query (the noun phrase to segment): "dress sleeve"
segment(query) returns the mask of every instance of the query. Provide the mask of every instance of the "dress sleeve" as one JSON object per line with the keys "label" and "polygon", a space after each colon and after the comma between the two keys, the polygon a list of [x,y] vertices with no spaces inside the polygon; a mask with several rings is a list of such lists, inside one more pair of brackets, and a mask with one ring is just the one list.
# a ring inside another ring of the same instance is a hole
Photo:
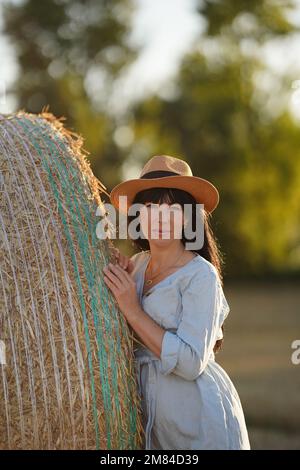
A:
{"label": "dress sleeve", "polygon": [[182,318],[176,333],[167,330],[163,337],[160,360],[162,374],[166,375],[172,372],[188,380],[194,380],[203,372],[212,353],[219,331],[219,329],[229,311],[229,307],[224,296],[222,288],[218,274],[216,270],[211,269],[204,272],[200,271],[195,274],[182,292]]}

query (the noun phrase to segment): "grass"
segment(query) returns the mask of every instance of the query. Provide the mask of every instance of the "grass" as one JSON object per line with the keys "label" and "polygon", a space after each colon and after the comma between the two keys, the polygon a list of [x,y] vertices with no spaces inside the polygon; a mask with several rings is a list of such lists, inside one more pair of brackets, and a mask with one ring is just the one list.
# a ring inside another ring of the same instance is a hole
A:
{"label": "grass", "polygon": [[237,389],[243,406],[252,449],[300,449],[300,365],[294,365],[290,359],[293,352],[291,345],[295,339],[300,339],[300,295],[299,282],[253,283],[231,283],[225,281],[224,292],[231,310],[225,322],[225,331],[223,349],[216,355],[216,359],[229,375]]}

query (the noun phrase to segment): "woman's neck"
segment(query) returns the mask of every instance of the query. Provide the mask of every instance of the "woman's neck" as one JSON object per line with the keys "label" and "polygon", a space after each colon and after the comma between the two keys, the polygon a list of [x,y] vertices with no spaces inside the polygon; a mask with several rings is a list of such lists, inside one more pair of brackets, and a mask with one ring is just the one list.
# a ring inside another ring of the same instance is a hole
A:
{"label": "woman's neck", "polygon": [[172,245],[169,247],[160,247],[162,248],[156,246],[150,247],[151,261],[152,268],[156,271],[166,266],[171,265],[179,259],[180,262],[182,262],[190,257],[189,251],[185,249],[185,247],[181,244],[179,245]]}

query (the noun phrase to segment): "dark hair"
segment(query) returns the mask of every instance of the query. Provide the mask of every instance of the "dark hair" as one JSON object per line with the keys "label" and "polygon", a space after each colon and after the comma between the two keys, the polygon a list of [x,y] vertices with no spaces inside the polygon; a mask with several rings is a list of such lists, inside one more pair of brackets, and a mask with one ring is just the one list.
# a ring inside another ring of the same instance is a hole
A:
{"label": "dark hair", "polygon": [[[196,231],[196,213],[197,207],[195,198],[189,193],[183,190],[175,188],[166,188],[160,187],[156,188],[152,188],[140,191],[136,194],[131,204],[139,203],[143,204],[147,202],[158,203],[164,202],[170,205],[178,202],[184,211],[184,204],[191,204],[192,211],[191,209],[192,220],[190,221],[192,230]],[[210,216],[211,214],[204,210],[203,214],[204,230],[204,242],[202,248],[198,250],[192,250],[213,264],[217,271],[220,279],[221,286],[223,286],[222,266],[224,262],[215,236],[210,225]],[[149,241],[145,238],[139,237],[136,239],[132,239],[133,245],[140,249],[145,251],[150,249]],[[220,350],[223,342],[223,338],[216,341],[213,351],[216,353]],[[188,242],[192,243],[195,239],[186,239],[183,230],[181,239],[184,245]],[[136,215],[127,215],[128,226],[136,217]],[[140,231],[140,223],[138,223],[136,229]],[[224,326],[222,325],[222,331],[224,334]]]}

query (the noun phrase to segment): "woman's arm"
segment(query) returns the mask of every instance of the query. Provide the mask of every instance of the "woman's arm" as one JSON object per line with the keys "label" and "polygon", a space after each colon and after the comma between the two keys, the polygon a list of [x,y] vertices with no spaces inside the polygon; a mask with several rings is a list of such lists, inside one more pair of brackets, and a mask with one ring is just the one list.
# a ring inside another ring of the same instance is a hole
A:
{"label": "woman's arm", "polygon": [[115,296],[121,310],[132,327],[144,343],[161,361],[161,372],[165,375],[172,372],[188,380],[194,380],[203,372],[212,353],[220,325],[223,306],[222,290],[216,270],[208,268],[205,272],[200,271],[195,274],[182,293],[182,318],[176,333],[171,332],[162,328],[142,309],[137,297],[135,282],[128,273],[118,266],[111,265],[110,268],[112,272],[107,271],[108,279],[105,279]]}
{"label": "woman's arm", "polygon": [[118,303],[120,309],[132,327],[145,345],[147,347],[159,358],[161,353],[161,347],[162,339],[166,330],[160,327],[141,307],[137,294],[136,283],[132,277],[123,269],[118,265],[114,265],[111,263],[103,270],[105,275],[104,280],[105,282],[112,291]]}
{"label": "woman's arm", "polygon": [[170,373],[174,373],[188,380],[195,380],[204,370],[212,354],[220,326],[223,307],[221,287],[217,273],[214,269],[210,269],[205,272],[198,272],[193,277],[182,293],[182,318],[176,333],[166,331],[162,341],[161,364],[162,365],[161,372],[165,375]]}
{"label": "woman's arm", "polygon": [[216,340],[222,320],[223,302],[223,295],[217,272],[211,268],[204,272],[197,272],[182,292],[182,318],[176,333],[163,329],[145,312],[139,307],[133,315],[129,317],[128,321],[148,348],[160,359],[161,371],[164,375],[171,373],[178,375],[187,380],[195,380],[204,370],[213,351]]}
{"label": "woman's arm", "polygon": [[159,325],[140,307],[130,314],[127,318],[127,320],[144,344],[147,348],[151,350],[159,359],[161,355],[163,337],[166,332],[166,330]]}

